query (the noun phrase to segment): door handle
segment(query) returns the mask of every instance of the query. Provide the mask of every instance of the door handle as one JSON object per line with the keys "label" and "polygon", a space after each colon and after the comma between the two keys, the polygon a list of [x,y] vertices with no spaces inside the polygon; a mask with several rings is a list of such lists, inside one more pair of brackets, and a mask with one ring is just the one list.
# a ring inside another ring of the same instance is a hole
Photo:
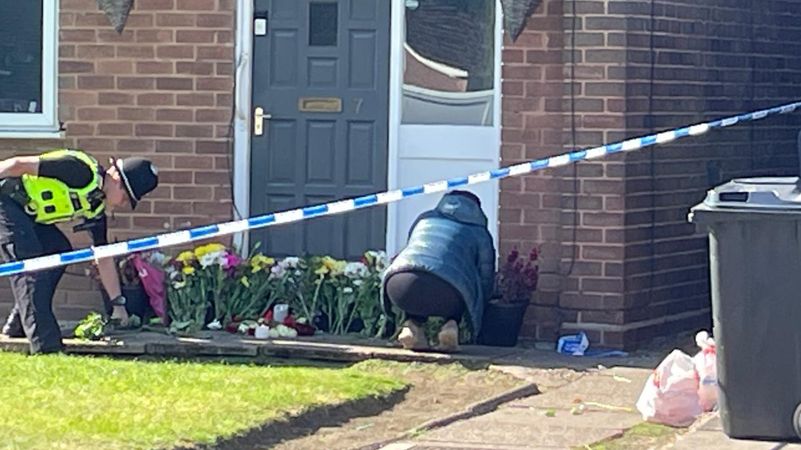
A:
{"label": "door handle", "polygon": [[263,135],[264,131],[264,120],[269,120],[272,118],[271,114],[265,113],[263,107],[256,107],[254,113],[254,135],[259,136]]}

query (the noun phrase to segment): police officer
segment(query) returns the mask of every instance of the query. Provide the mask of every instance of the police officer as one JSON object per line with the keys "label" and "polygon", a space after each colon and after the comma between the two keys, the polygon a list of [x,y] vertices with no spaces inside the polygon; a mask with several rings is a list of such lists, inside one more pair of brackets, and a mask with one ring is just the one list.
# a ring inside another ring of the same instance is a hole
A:
{"label": "police officer", "polygon": [[[64,149],[51,151],[37,156],[19,156],[0,161],[0,259],[7,262],[72,250],[70,242],[54,224],[77,220],[82,221],[72,230],[89,232],[94,245],[107,244],[107,225],[105,212],[128,206],[135,208],[139,200],[158,186],[158,169],[149,160],[138,158],[110,159],[108,169],[101,166],[95,158],[80,150]],[[52,299],[57,285],[64,271],[63,267],[15,275],[10,278],[15,304],[2,330],[3,334],[13,337],[28,337],[32,353],[60,352],[63,348],[60,330],[52,309]],[[112,319],[126,326],[129,318],[125,308],[126,299],[121,295],[120,280],[113,257],[96,261],[101,280],[113,306]]]}

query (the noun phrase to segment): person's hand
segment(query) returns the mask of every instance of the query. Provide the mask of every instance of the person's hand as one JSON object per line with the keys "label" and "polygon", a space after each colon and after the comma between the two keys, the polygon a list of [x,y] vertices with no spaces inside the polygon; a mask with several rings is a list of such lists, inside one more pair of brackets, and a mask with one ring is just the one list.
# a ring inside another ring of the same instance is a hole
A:
{"label": "person's hand", "polygon": [[111,319],[119,322],[120,326],[124,327],[128,325],[129,321],[129,316],[124,306],[114,306],[112,312]]}

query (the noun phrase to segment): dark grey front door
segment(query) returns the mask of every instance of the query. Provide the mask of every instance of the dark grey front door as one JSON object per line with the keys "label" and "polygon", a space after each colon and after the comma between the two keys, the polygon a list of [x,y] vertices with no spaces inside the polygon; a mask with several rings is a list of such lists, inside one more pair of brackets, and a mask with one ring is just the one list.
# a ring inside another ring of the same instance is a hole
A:
{"label": "dark grey front door", "polygon": [[[386,186],[388,109],[390,0],[255,0],[253,79],[253,108],[260,108],[265,116],[262,129],[253,126],[251,164],[251,216],[255,215],[341,199],[384,190]],[[311,254],[322,254],[355,259],[368,249],[380,249],[385,247],[385,207],[378,207],[347,214],[276,226],[251,232],[251,243],[261,241],[261,250],[277,256]]]}

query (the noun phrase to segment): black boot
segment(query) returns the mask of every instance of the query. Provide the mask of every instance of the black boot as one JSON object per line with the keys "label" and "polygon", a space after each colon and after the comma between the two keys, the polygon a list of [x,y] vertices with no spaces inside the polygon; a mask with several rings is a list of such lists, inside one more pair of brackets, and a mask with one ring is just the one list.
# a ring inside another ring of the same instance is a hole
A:
{"label": "black boot", "polygon": [[25,337],[24,331],[22,325],[21,318],[18,311],[15,307],[9,315],[5,324],[2,329],[2,334],[8,337],[15,338],[20,338]]}

